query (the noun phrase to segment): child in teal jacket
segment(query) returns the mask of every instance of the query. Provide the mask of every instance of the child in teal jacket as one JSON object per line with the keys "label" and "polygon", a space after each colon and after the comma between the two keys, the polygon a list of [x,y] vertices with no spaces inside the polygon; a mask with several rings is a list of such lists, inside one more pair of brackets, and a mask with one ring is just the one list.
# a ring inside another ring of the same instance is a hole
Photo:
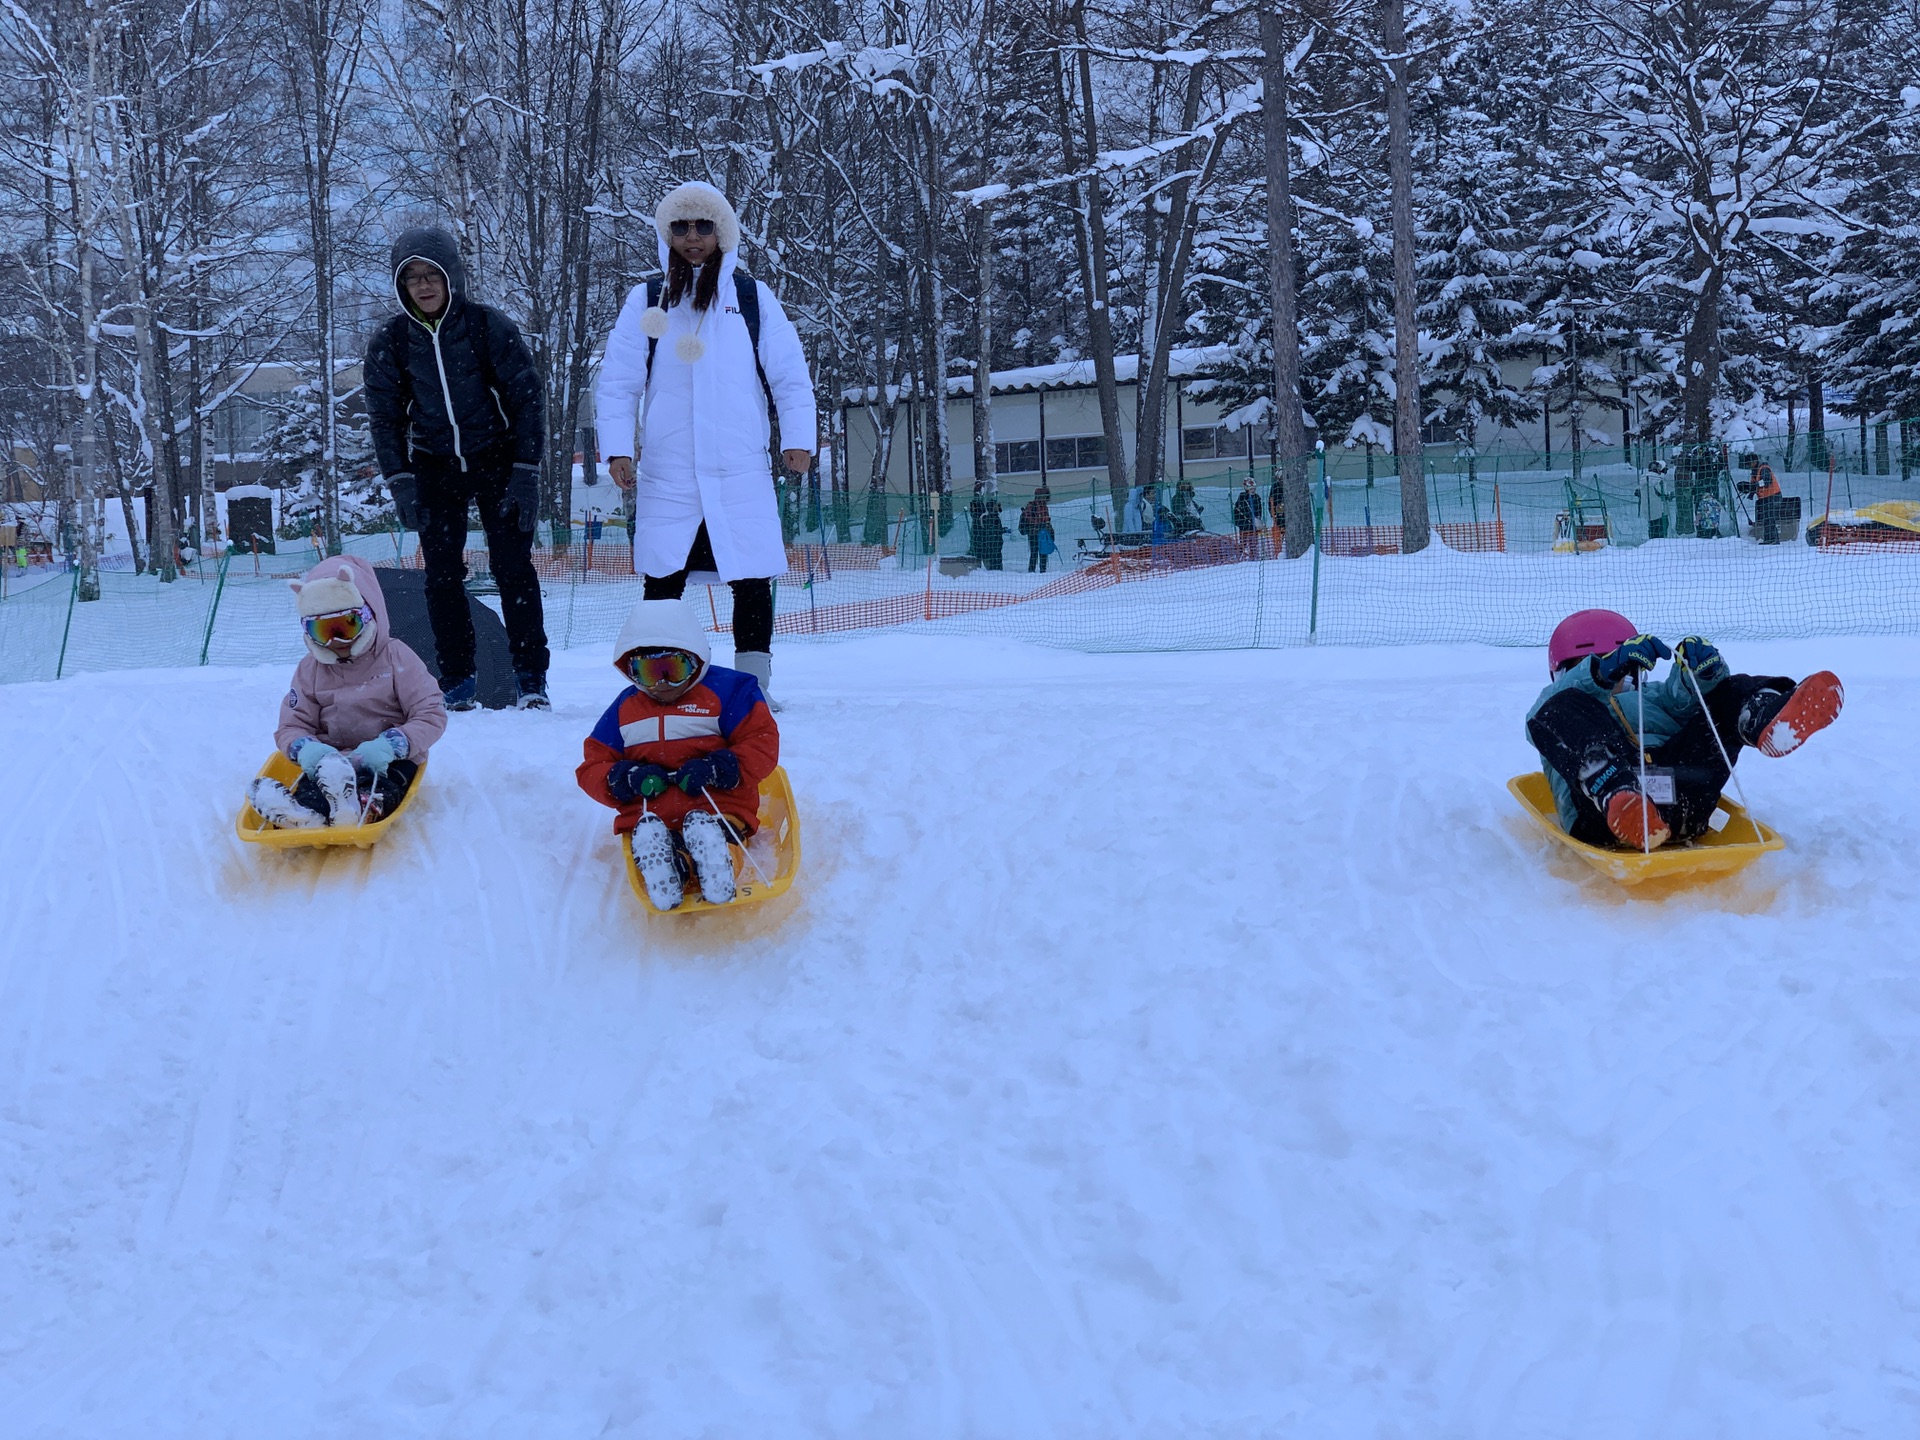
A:
{"label": "child in teal jacket", "polygon": [[[1528,712],[1528,741],[1539,751],[1561,823],[1571,837],[1592,845],[1654,848],[1674,838],[1687,842],[1705,832],[1743,745],[1776,757],[1789,753],[1838,716],[1844,693],[1836,676],[1824,670],[1798,683],[1786,677],[1734,674],[1715,645],[1691,635],[1672,649],[1612,611],[1582,611],[1561,623],[1548,647],[1552,680]],[[1665,678],[1650,678],[1660,660],[1675,661]]]}

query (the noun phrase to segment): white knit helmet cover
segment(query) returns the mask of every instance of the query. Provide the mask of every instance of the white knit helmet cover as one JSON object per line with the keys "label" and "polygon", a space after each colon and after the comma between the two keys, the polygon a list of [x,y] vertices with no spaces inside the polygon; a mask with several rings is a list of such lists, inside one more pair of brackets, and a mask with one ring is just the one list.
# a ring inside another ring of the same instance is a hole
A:
{"label": "white knit helmet cover", "polygon": [[[352,576],[351,570],[343,565],[332,575],[287,581],[296,596],[298,612],[303,622],[309,617],[360,608],[366,603]],[[371,647],[377,635],[377,622],[365,627],[349,649],[347,658],[357,658]],[[324,664],[336,664],[341,657],[308,638],[306,642],[309,651]]]}

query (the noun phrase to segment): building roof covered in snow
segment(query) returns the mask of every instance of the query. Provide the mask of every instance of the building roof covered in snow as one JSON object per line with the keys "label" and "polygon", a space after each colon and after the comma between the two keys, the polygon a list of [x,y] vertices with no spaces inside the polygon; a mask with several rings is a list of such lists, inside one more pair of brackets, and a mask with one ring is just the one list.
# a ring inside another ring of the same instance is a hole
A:
{"label": "building roof covered in snow", "polygon": [[[1024,367],[992,372],[993,394],[1092,388],[1095,384],[1094,363],[1090,358],[1039,366]],[[1225,364],[1232,350],[1228,345],[1173,348],[1169,355],[1169,377],[1177,380],[1209,375]],[[1138,377],[1139,355],[1128,353],[1115,355],[1115,380],[1121,384],[1133,384]],[[972,374],[949,376],[946,386],[949,397],[972,396],[974,383]],[[843,392],[843,402],[850,404],[868,404],[874,401],[875,387],[852,387]],[[912,395],[911,385],[889,387],[889,397],[897,401]]]}

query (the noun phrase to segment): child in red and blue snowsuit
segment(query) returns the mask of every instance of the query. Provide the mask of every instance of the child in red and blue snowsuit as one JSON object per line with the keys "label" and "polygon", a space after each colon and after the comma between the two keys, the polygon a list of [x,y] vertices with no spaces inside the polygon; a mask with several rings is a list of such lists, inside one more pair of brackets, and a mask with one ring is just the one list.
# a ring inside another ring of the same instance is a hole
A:
{"label": "child in red and blue snowsuit", "polygon": [[689,868],[709,903],[726,903],[735,896],[730,837],[744,841],[758,829],[759,787],[779,763],[779,731],[757,681],[751,675],[710,664],[705,633],[692,611],[680,600],[652,600],[636,603],[616,642],[615,668],[631,682],[603,714],[584,744],[576,780],[590,797],[617,810],[615,833],[632,832],[634,860],[654,905],[663,911],[679,906]]}

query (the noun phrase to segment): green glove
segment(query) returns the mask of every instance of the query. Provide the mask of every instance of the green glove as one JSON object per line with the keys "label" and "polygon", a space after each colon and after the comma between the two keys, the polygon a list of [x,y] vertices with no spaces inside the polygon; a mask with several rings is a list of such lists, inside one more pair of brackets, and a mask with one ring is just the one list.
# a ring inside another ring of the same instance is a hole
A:
{"label": "green glove", "polygon": [[336,748],[311,735],[297,740],[288,750],[289,757],[310,777],[324,760],[339,753]]}
{"label": "green glove", "polygon": [[399,757],[393,745],[385,737],[377,737],[355,747],[351,754],[357,767],[371,772],[377,778],[384,778],[389,766]]}

